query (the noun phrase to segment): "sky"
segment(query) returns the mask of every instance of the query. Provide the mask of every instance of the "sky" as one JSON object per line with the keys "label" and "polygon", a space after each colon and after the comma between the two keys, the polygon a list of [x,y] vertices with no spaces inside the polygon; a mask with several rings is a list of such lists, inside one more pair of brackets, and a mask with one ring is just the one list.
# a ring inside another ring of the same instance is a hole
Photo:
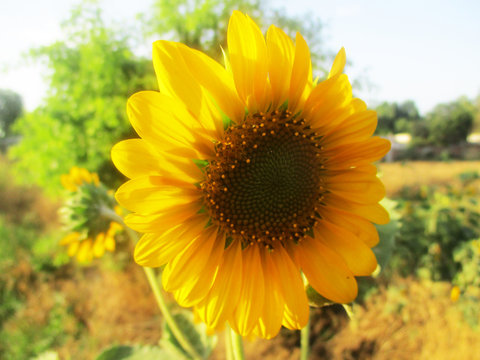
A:
{"label": "sky", "polygon": [[[423,115],[439,103],[456,100],[461,94],[473,98],[480,93],[480,1],[466,0],[447,1],[439,0],[327,0],[271,0],[272,6],[285,8],[288,14],[313,16],[319,18],[325,25],[321,30],[326,49],[335,51],[344,46],[351,62],[344,71],[353,79],[364,79],[370,85],[356,91],[355,95],[367,101],[371,107],[383,101],[401,102],[409,99],[414,100]],[[32,110],[40,104],[47,90],[45,79],[46,69],[43,65],[26,61],[23,55],[31,48],[49,44],[62,37],[60,23],[68,18],[71,8],[78,4],[77,0],[18,0],[0,2],[0,89],[12,89],[22,96],[26,110]],[[135,14],[148,12],[153,0],[102,0],[100,4],[104,12],[106,23],[119,22],[132,26],[132,31],[140,32],[139,25],[135,26]],[[144,49],[151,49],[149,43]],[[146,50],[144,55],[150,56]]]}

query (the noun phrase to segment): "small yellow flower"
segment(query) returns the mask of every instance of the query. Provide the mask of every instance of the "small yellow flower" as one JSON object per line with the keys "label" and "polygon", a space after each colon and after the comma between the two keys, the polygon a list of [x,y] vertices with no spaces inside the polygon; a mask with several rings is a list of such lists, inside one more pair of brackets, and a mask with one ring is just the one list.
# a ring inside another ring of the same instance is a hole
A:
{"label": "small yellow flower", "polygon": [[343,71],[346,61],[344,48],[338,53],[327,79],[319,83],[313,82],[309,49],[302,36],[298,33],[294,42],[280,29],[272,25],[264,38],[259,27],[247,16],[235,10],[228,25],[228,56],[226,68],[200,52],[175,42],[157,41],[153,48],[153,62],[161,92],[145,91],[132,95],[127,106],[129,119],[140,138],[121,142],[112,149],[112,159],[118,169],[130,179],[117,190],[116,197],[121,205],[133,212],[124,219],[130,227],[144,234],[135,248],[135,259],[138,264],[149,267],[164,266],[162,281],[165,289],[172,292],[180,305],[194,308],[195,315],[211,329],[221,329],[227,322],[240,335],[270,338],[277,334],[282,324],[291,329],[300,329],[308,323],[309,309],[301,273],[319,294],[333,302],[350,303],[357,295],[356,276],[370,275],[378,265],[371,249],[380,240],[373,223],[382,224],[389,222],[388,214],[379,203],[386,192],[371,163],[383,157],[390,148],[389,141],[373,136],[378,116],[361,100],[353,97],[350,83]]}

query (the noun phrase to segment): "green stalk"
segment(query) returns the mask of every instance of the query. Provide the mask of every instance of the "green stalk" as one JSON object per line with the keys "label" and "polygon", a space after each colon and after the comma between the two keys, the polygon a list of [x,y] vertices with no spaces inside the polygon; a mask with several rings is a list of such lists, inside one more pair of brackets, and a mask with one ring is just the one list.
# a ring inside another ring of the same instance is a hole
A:
{"label": "green stalk", "polygon": [[232,347],[234,358],[236,360],[243,360],[245,359],[243,345],[243,338],[232,330],[230,328],[230,332]]}
{"label": "green stalk", "polygon": [[[168,307],[155,275],[155,271],[151,268],[143,267],[149,284],[152,290],[158,306],[164,317],[164,318],[173,334],[184,350],[195,360],[201,360],[202,358],[186,337],[178,325],[171,313]],[[106,217],[121,224],[125,229],[128,235],[134,243],[138,242],[138,234],[126,225],[121,217],[113,211],[111,209],[102,207],[101,212],[102,216]]]}
{"label": "green stalk", "polygon": [[184,350],[195,359],[202,359],[202,358],[184,335],[171,313],[165,301],[165,299],[156,279],[155,273],[153,269],[151,268],[144,267],[145,274],[151,287],[158,305],[170,329],[177,340]]}
{"label": "green stalk", "polygon": [[310,327],[310,318],[309,316],[309,321],[305,327],[301,329],[301,349],[300,360],[308,360],[309,354],[309,347]]}
{"label": "green stalk", "polygon": [[234,354],[233,351],[233,346],[232,341],[231,330],[228,324],[227,324],[224,332],[225,340],[225,345],[226,359],[229,360],[235,360]]}

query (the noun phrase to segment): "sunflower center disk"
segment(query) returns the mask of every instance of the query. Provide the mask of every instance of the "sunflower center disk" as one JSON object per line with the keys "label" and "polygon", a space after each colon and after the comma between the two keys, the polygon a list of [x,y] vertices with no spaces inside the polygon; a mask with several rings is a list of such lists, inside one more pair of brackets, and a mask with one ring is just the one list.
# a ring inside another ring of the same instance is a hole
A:
{"label": "sunflower center disk", "polygon": [[278,110],[267,114],[260,113],[248,116],[242,125],[229,127],[225,132],[223,140],[216,144],[216,158],[206,167],[206,179],[202,186],[206,204],[214,221],[233,237],[239,237],[246,243],[261,242],[270,247],[274,247],[275,241],[297,241],[310,231],[316,220],[316,206],[322,198],[323,169],[320,151],[319,135],[310,130],[302,119],[295,119],[290,112]]}

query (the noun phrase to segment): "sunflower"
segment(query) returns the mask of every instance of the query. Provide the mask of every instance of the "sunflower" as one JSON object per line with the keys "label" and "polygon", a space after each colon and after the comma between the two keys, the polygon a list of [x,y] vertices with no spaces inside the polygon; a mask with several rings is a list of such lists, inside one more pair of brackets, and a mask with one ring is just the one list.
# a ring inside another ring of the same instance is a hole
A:
{"label": "sunflower", "polygon": [[[116,233],[123,229],[121,225],[106,218],[102,214],[102,208],[114,208],[114,200],[111,193],[101,184],[96,173],[90,173],[88,170],[73,166],[69,173],[61,176],[61,182],[65,189],[70,191],[69,198],[64,207],[60,209],[62,220],[66,228],[69,233],[60,241],[60,245],[67,246],[68,255],[72,257],[76,256],[77,260],[84,263],[89,262],[95,257],[102,257],[106,251],[114,252],[116,246],[115,239]],[[119,207],[115,207],[115,213],[121,211]]]}
{"label": "sunflower", "polygon": [[313,81],[309,49],[303,37],[297,33],[295,43],[280,29],[272,25],[264,38],[259,28],[248,16],[235,11],[230,19],[228,29],[228,54],[225,67],[198,51],[176,42],[158,41],[153,44],[153,61],[160,92],[145,91],[134,94],[127,103],[128,118],[141,139],[121,141],[112,149],[112,159],[118,169],[130,179],[117,190],[116,197],[120,204],[133,212],[124,219],[130,227],[144,234],[136,246],[134,256],[137,263],[146,267],[164,267],[162,278],[164,288],[172,293],[180,305],[194,308],[195,315],[211,329],[220,329],[227,323],[242,336],[274,337],[282,326],[297,330],[308,324],[309,308],[302,274],[319,294],[333,302],[350,303],[357,295],[356,276],[370,275],[378,263],[371,249],[379,240],[373,223],[383,224],[389,221],[388,213],[378,203],[386,194],[372,163],[385,155],[391,146],[387,140],[372,136],[377,124],[376,112],[367,109],[363,101],[353,97],[348,77],[342,73],[346,60],[344,48],[337,54],[327,80],[318,83]]}

